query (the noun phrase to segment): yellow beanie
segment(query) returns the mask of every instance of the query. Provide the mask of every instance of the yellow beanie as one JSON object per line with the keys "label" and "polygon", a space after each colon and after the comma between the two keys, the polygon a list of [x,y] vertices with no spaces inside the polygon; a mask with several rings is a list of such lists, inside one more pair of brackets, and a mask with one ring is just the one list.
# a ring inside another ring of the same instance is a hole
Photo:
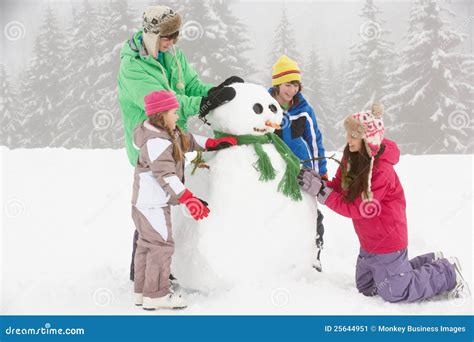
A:
{"label": "yellow beanie", "polygon": [[274,86],[293,81],[297,81],[301,82],[301,72],[296,62],[285,55],[282,55],[273,66],[272,71],[272,86]]}

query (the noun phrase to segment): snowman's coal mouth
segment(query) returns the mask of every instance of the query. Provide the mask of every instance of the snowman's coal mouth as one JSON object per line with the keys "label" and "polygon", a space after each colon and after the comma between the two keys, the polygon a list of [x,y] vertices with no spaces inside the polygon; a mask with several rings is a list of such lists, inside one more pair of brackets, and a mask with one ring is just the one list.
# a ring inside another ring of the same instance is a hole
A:
{"label": "snowman's coal mouth", "polygon": [[253,128],[254,132],[262,133],[266,133],[267,131],[267,129],[265,128],[257,128],[255,127]]}

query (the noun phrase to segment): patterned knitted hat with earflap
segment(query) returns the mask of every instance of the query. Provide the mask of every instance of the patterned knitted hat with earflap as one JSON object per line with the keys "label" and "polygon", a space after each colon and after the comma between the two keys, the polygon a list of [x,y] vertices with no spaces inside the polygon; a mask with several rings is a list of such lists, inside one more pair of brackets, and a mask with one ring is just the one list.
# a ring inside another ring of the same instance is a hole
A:
{"label": "patterned knitted hat with earflap", "polygon": [[[156,54],[156,51],[149,51],[155,49],[155,47],[159,38],[169,36],[177,33],[180,29],[182,22],[180,15],[167,6],[153,6],[147,8],[142,17],[143,35],[143,40],[148,51],[153,54]],[[174,37],[174,43],[177,43],[178,37]]]}
{"label": "patterned knitted hat with earflap", "polygon": [[370,164],[370,169],[368,177],[368,186],[367,195],[364,199],[369,201],[373,199],[373,195],[371,191],[371,181],[374,162],[375,157],[379,151],[384,137],[384,125],[382,117],[384,106],[380,103],[373,103],[371,111],[355,113],[350,115],[345,119],[344,124],[346,131],[350,134],[352,138],[361,139],[371,159]]}

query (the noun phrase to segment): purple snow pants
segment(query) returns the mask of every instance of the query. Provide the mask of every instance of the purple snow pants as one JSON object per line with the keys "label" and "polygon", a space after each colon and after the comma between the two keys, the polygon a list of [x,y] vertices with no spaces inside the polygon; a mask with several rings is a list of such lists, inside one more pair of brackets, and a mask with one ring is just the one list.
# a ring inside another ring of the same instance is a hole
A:
{"label": "purple snow pants", "polygon": [[379,295],[385,300],[389,302],[413,302],[429,298],[436,295],[454,288],[456,279],[455,271],[452,265],[445,259],[434,261],[434,253],[430,253],[418,256],[410,260],[408,258],[406,249],[391,253],[385,254],[374,254],[366,252],[361,247],[356,266],[356,285],[359,292],[367,296]]}

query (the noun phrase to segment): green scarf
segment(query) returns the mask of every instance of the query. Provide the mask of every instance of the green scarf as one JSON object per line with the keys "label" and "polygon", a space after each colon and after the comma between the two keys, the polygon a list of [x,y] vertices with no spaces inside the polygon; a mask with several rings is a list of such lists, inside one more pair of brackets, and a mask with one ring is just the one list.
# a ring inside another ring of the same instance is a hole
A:
{"label": "green scarf", "polygon": [[229,134],[214,131],[215,137],[218,138],[228,136],[232,136],[236,138],[239,145],[254,145],[255,151],[258,157],[258,159],[254,165],[256,169],[260,174],[259,180],[265,182],[276,178],[276,171],[273,166],[268,155],[263,149],[262,144],[273,143],[277,151],[286,163],[287,167],[285,173],[278,186],[278,191],[295,201],[303,200],[297,180],[300,169],[300,161],[293,153],[287,145],[274,133],[267,133],[264,135],[259,136],[253,135],[240,135],[236,136]]}

